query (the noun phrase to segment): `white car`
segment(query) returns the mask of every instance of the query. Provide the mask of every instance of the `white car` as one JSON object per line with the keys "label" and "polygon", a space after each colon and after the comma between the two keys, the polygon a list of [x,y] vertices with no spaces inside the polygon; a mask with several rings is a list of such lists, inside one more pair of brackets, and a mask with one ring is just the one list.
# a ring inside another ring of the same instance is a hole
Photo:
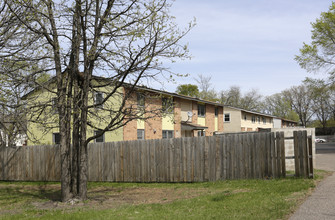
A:
{"label": "white car", "polygon": [[327,141],[324,139],[320,138],[316,138],[315,141],[315,143],[324,143]]}

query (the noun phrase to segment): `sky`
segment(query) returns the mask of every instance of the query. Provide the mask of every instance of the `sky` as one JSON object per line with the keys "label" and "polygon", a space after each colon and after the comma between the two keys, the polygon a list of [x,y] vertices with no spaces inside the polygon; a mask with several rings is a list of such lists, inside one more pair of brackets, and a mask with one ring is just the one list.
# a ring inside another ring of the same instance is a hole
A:
{"label": "sky", "polygon": [[163,89],[174,93],[178,84],[196,84],[195,78],[200,74],[211,77],[212,87],[217,91],[226,90],[233,86],[240,86],[244,93],[256,88],[259,93],[265,96],[275,94],[293,86],[299,85],[307,77],[322,78],[326,77],[321,73],[316,75],[301,68],[294,59],[295,55],[299,55],[299,50],[304,42],[311,43],[311,23],[320,17],[321,12],[327,11],[332,1],[324,0],[213,0],[208,1],[198,0],[176,0],[170,11],[175,17],[180,28],[186,27],[191,20],[196,17],[196,25],[181,42],[188,43],[189,49],[192,56],[192,60],[178,60],[173,64],[168,64],[171,71],[182,74],[190,74],[190,77],[176,78],[176,83],[164,83]]}

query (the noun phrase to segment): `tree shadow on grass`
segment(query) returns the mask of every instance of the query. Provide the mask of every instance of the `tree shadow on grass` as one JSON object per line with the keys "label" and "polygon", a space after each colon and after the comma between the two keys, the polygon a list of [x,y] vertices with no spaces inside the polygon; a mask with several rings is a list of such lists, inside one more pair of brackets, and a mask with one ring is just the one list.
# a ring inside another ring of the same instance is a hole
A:
{"label": "tree shadow on grass", "polygon": [[0,202],[6,202],[6,200],[10,200],[15,203],[16,202],[24,201],[32,199],[47,200],[54,202],[60,202],[61,200],[61,191],[59,186],[53,186],[49,184],[41,184],[37,185],[10,185],[4,186],[0,188]]}

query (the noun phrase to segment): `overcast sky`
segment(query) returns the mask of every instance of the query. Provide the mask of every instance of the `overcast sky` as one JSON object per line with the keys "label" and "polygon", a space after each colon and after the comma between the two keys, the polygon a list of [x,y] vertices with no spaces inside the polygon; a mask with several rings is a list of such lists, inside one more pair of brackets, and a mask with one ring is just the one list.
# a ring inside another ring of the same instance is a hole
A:
{"label": "overcast sky", "polygon": [[191,60],[180,61],[170,66],[172,71],[184,74],[190,74],[189,78],[176,78],[178,84],[169,83],[164,83],[164,89],[173,93],[178,85],[189,83],[196,84],[195,78],[199,74],[212,76],[212,85],[216,91],[225,90],[234,85],[240,86],[244,92],[256,87],[262,95],[270,95],[281,91],[292,86],[301,84],[305,77],[322,77],[322,75],[316,75],[308,73],[299,66],[294,60],[304,42],[309,43],[311,39],[311,23],[320,17],[321,12],[327,11],[332,2],[327,0],[217,0],[205,1],[201,0],[176,0],[170,12],[175,16],[180,27],[185,27],[195,16],[197,25],[185,38],[183,42],[188,42],[190,51],[193,57]]}

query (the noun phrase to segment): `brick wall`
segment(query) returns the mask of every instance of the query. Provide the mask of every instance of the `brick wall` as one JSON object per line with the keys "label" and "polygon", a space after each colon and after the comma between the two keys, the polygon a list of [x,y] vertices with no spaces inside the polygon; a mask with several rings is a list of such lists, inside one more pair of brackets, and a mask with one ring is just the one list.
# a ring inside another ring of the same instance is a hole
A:
{"label": "brick wall", "polygon": [[215,107],[212,105],[208,105],[207,103],[206,108],[206,118],[205,116],[206,126],[209,128],[205,130],[206,132],[206,136],[212,136],[214,131],[215,131]]}
{"label": "brick wall", "polygon": [[177,138],[181,137],[181,102],[180,98],[174,98],[174,137]]}
{"label": "brick wall", "polygon": [[147,112],[146,117],[150,117],[145,121],[145,139],[161,139],[162,137],[162,117],[160,113],[157,111],[162,109],[162,100],[160,96],[156,96],[154,95],[152,96],[146,96],[145,103]]}
{"label": "brick wall", "polygon": [[[123,139],[126,140],[136,140],[137,138],[137,120],[133,120],[129,122],[123,127]],[[133,106],[132,107],[134,108],[136,106],[137,102],[137,97],[136,92],[134,95],[133,93],[126,102],[126,106],[129,107]],[[135,109],[134,111],[136,111]]]}
{"label": "brick wall", "polygon": [[[192,119],[192,123],[197,124],[198,122],[198,103],[194,101],[192,101],[192,112],[193,114]],[[197,131],[193,131],[193,135],[194,137],[198,136],[197,133]]]}
{"label": "brick wall", "polygon": [[218,107],[218,130],[219,132],[223,132],[224,130],[223,115],[223,107]]}
{"label": "brick wall", "polygon": [[198,122],[198,106],[197,102],[192,101],[192,112],[193,114],[192,119],[192,123],[197,124]]}

